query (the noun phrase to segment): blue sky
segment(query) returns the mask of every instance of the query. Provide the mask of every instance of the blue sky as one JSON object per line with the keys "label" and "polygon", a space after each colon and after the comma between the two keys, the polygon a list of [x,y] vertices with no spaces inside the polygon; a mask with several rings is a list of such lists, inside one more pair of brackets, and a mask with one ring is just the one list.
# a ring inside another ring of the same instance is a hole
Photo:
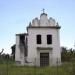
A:
{"label": "blue sky", "polygon": [[69,48],[72,48],[70,47],[74,48],[75,36],[75,0],[0,0],[0,52],[2,48],[4,48],[4,52],[7,53],[11,53],[11,47],[14,43],[15,45],[15,34],[19,33],[23,33],[26,32],[26,28],[28,25],[30,21],[32,21],[33,18],[38,17],[39,17],[42,12],[41,10],[44,8],[46,13],[48,14],[48,17],[52,17],[58,22],[61,27],[60,34],[60,44],[61,46],[65,46]]}

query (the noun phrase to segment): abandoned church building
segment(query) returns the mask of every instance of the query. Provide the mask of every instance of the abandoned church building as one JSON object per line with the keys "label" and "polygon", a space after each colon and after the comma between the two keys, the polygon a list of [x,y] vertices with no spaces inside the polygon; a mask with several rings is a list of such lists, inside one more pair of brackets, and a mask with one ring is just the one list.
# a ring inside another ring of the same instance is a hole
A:
{"label": "abandoned church building", "polygon": [[60,42],[60,33],[59,29],[60,31],[60,26],[58,24],[52,17],[48,18],[46,13],[43,12],[40,16],[39,20],[38,18],[33,19],[31,23],[30,21],[28,28],[27,26],[27,33],[17,34],[16,35],[16,45],[15,58],[16,64],[18,65],[25,66],[23,65],[32,66],[55,66],[57,65],[57,61],[58,61],[58,65],[62,64],[61,63],[61,57]]}

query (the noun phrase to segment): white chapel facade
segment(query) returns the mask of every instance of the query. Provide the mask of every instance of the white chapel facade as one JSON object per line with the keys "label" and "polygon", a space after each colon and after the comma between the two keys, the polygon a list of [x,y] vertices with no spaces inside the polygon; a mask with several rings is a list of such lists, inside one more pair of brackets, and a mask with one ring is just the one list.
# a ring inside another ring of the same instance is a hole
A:
{"label": "white chapel facade", "polygon": [[60,34],[59,36],[60,32],[60,27],[52,17],[48,19],[47,15],[46,13],[42,13],[40,16],[40,19],[36,18],[32,20],[32,21],[27,28],[27,33],[20,34],[16,34],[16,47],[15,56],[15,60],[17,65],[21,65],[24,66],[22,65],[35,66],[53,66],[57,65],[57,61],[59,66],[61,63],[61,57],[60,42]]}

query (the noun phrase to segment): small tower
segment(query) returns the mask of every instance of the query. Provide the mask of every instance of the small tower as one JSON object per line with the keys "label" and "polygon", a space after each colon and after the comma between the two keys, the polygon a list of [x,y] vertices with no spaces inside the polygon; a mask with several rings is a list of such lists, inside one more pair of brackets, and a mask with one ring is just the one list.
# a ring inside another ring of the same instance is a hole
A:
{"label": "small tower", "polygon": [[[40,19],[37,18],[33,19],[31,26],[29,26],[27,27],[28,35],[28,61],[32,62],[31,65],[34,65],[35,61],[36,62],[36,66],[49,66],[47,65],[52,66],[57,65],[57,61],[58,61],[58,65],[62,64],[61,63],[61,57],[60,44],[60,40],[59,33],[60,25],[59,27],[58,23],[56,23],[54,19],[51,17],[48,19],[47,14],[43,12],[40,16]],[[35,60],[36,58],[36,61]]]}

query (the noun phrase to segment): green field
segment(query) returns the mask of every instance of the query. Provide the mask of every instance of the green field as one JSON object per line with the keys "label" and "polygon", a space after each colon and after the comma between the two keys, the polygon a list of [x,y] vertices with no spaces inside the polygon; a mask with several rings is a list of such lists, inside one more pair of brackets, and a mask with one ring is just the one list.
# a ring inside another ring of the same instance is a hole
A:
{"label": "green field", "polygon": [[18,67],[20,66],[15,66],[15,64],[11,63],[1,63],[0,66],[0,75],[75,75],[75,66],[74,62],[69,62],[71,63],[65,63],[60,66],[52,67],[32,67],[22,66]]}

